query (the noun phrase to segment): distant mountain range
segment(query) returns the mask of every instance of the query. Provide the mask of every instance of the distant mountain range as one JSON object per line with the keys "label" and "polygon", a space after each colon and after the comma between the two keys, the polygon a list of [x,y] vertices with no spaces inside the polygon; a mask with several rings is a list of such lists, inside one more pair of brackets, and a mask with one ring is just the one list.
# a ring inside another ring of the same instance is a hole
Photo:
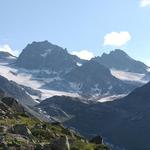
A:
{"label": "distant mountain range", "polygon": [[[75,56],[70,54],[67,50],[60,47],[56,45],[52,44],[47,41],[43,41],[41,42],[33,42],[25,47],[17,59],[9,53],[1,52],[0,57],[9,65],[3,65],[1,70],[1,75],[4,75],[8,80],[12,80],[16,82],[21,85],[22,83],[16,77],[20,77],[22,81],[31,80],[28,82],[36,83],[40,85],[38,87],[32,84],[27,85],[30,87],[40,91],[42,88],[44,92],[45,91],[52,90],[61,92],[74,93],[78,94],[78,95],[89,99],[98,100],[102,98],[110,96],[123,95],[127,94],[137,87],[142,85],[147,82],[148,82],[149,78],[148,66],[141,62],[137,61],[133,59],[121,50],[115,50],[106,55],[105,53],[100,57],[96,57],[89,61],[83,60]],[[36,99],[41,99],[42,92],[41,94],[36,95]],[[26,82],[22,84],[26,87]],[[9,70],[9,73],[6,73],[6,70]]]}
{"label": "distant mountain range", "polygon": [[113,51],[109,54],[104,54],[100,57],[93,58],[91,61],[86,61],[68,53],[67,50],[60,47],[52,44],[47,41],[41,42],[34,42],[26,46],[18,58],[16,62],[16,66],[20,68],[20,67],[28,70],[31,72],[31,70],[38,72],[31,75],[37,80],[44,81],[42,88],[52,90],[70,92],[74,92],[80,95],[85,96],[90,98],[92,96],[98,98],[105,96],[115,95],[120,94],[126,94],[131,91],[136,87],[144,83],[136,84],[132,85],[132,83],[123,81],[114,77],[109,70],[112,68],[124,71],[129,71],[133,73],[146,73],[148,67],[144,64],[129,57],[124,51],[118,50]]}

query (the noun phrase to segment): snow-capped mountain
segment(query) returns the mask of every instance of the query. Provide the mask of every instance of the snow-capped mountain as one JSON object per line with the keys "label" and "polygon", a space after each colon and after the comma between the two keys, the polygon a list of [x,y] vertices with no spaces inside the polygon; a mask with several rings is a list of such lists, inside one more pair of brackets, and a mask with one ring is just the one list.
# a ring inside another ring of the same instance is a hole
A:
{"label": "snow-capped mountain", "polygon": [[[33,42],[25,47],[20,55],[13,64],[9,62],[4,64],[1,63],[0,71],[0,75],[1,75],[10,80],[14,81],[20,85],[30,87],[35,90],[40,91],[39,93],[34,95],[27,91],[28,94],[33,98],[42,100],[49,97],[56,95],[63,95],[77,97],[84,97],[95,100],[108,99],[105,97],[115,97],[118,95],[119,97],[128,93],[132,91],[136,87],[140,85],[133,85],[129,82],[127,82],[123,78],[124,75],[117,72],[119,70],[109,70],[108,66],[101,64],[97,61],[98,57],[91,60],[87,61],[81,59],[76,56],[69,54],[67,50],[60,47],[56,45],[52,44],[47,41],[43,41],[41,42]],[[123,61],[130,59],[134,61],[121,51],[117,50],[113,53],[119,53],[118,57],[122,56],[128,58]],[[128,77],[133,81],[135,75],[139,81],[143,76],[139,73],[135,73],[132,78]],[[145,66],[146,69],[146,65],[141,65]]]}
{"label": "snow-capped mountain", "polygon": [[103,54],[101,57],[97,57],[93,58],[96,62],[97,61],[105,66],[106,66],[111,69],[113,69],[125,71],[137,73],[146,73],[148,68],[148,66],[147,66],[143,63],[139,61],[137,61],[132,58],[127,54],[123,51],[119,49],[115,49],[117,50],[112,51],[108,54],[104,53]]}
{"label": "snow-capped mountain", "polygon": [[131,72],[125,71],[120,70],[110,69],[112,75],[117,78],[127,83],[128,83],[132,84],[136,86],[140,86],[146,84],[149,80],[150,82],[150,74],[146,73],[144,74]]}
{"label": "snow-capped mountain", "polygon": [[15,67],[14,65],[7,63],[0,63],[0,75],[6,78],[7,80],[16,82],[19,85],[23,88],[26,92],[31,97],[36,100],[37,99],[42,100],[46,98],[51,97],[55,95],[60,95],[58,96],[64,95],[69,96],[76,97],[80,96],[76,93],[72,93],[60,91],[56,91],[48,89],[41,88],[43,87],[42,86],[49,81],[46,80],[51,80],[44,77],[35,77],[37,76],[44,71],[22,69],[23,68]]}
{"label": "snow-capped mountain", "polygon": [[127,84],[122,81],[118,79],[113,76],[112,75],[109,69],[95,61],[91,60],[86,63],[84,63],[81,67],[77,67],[73,69],[68,73],[65,76],[66,81],[70,81],[68,82],[72,84],[70,85],[76,85],[82,94],[86,96],[90,95],[107,96],[113,95],[116,94],[124,94],[129,92],[135,88],[135,87],[129,84]]}
{"label": "snow-capped mountain", "polygon": [[[76,56],[69,54],[66,49],[60,47],[52,44],[47,41],[41,42],[34,42],[26,46],[23,50],[16,62],[15,67],[22,68],[28,73],[32,75],[32,79],[41,83],[40,87],[37,88],[48,90],[60,91],[64,92],[73,93],[77,93],[82,96],[90,98],[97,98],[114,95],[121,94],[126,94],[135,88],[133,85],[127,84],[112,76],[108,68],[94,61],[90,61],[88,62],[80,59]],[[80,66],[77,64],[81,64]]]}
{"label": "snow-capped mountain", "polygon": [[103,53],[102,56],[99,56],[92,59],[107,67],[111,70],[112,75],[119,79],[124,81],[128,83],[134,84],[138,85],[136,84],[142,85],[148,82],[150,78],[148,74],[148,71],[149,67],[142,62],[136,60],[132,58],[126,53],[122,50],[118,49],[115,50],[110,52],[109,54]]}

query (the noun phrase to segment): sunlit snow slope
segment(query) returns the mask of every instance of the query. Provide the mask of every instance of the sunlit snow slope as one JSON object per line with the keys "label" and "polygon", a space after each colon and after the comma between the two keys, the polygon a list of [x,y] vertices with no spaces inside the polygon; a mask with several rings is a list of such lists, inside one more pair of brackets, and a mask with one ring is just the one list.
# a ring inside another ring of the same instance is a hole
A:
{"label": "sunlit snow slope", "polygon": [[44,81],[40,80],[35,80],[32,74],[32,73],[37,71],[38,70],[33,71],[29,71],[24,69],[19,69],[15,67],[13,67],[6,63],[0,63],[0,75],[1,75],[8,79],[9,80],[15,81],[16,83],[33,88],[33,89],[40,90],[41,92],[41,97],[38,97],[30,95],[31,97],[35,99],[39,99],[43,100],[43,99],[51,97],[55,95],[61,96],[62,95],[70,96],[74,97],[78,97],[79,95],[77,93],[73,93],[58,91],[49,90],[41,88],[44,84]]}

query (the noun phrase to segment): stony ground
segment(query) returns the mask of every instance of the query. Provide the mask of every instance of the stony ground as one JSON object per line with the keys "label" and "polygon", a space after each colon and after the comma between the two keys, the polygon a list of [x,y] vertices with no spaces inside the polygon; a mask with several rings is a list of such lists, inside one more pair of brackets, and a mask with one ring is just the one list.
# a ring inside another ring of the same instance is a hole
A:
{"label": "stony ground", "polygon": [[73,131],[69,129],[67,129],[59,123],[52,123],[50,124],[46,122],[41,121],[34,117],[30,114],[24,110],[24,109],[15,99],[11,98],[2,98],[0,101],[0,150],[109,150],[106,146],[102,144],[102,140],[100,136],[94,138],[90,142],[83,137]]}

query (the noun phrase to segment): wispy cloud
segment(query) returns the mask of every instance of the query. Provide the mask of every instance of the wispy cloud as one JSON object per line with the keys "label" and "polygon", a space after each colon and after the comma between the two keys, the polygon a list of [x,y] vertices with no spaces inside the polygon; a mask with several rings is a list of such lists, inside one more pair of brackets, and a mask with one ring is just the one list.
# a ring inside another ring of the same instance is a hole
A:
{"label": "wispy cloud", "polygon": [[73,51],[72,54],[77,56],[82,59],[87,60],[89,60],[94,57],[94,54],[91,52],[87,50],[82,50],[80,51]]}
{"label": "wispy cloud", "polygon": [[143,7],[150,6],[150,0],[141,0],[140,2],[140,6]]}
{"label": "wispy cloud", "polygon": [[0,45],[0,51],[8,52],[9,53],[15,56],[18,56],[19,54],[20,53],[16,50],[12,50],[12,48],[7,44],[3,44],[5,45]]}
{"label": "wispy cloud", "polygon": [[118,46],[119,47],[125,44],[130,40],[131,40],[131,36],[129,32],[125,31],[121,31],[123,32],[113,32],[109,33],[104,36],[104,46],[110,45],[111,46]]}

